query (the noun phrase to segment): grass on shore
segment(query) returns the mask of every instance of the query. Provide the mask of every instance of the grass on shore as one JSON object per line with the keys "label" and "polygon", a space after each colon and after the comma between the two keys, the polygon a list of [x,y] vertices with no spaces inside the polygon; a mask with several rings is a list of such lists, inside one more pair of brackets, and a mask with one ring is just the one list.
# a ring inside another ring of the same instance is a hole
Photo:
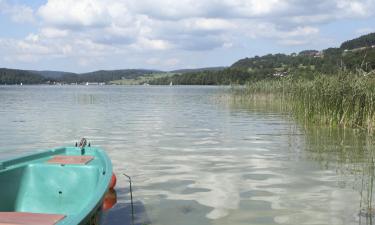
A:
{"label": "grass on shore", "polygon": [[171,76],[176,75],[173,73],[156,73],[152,74],[146,74],[133,79],[126,79],[110,81],[109,83],[111,84],[122,85],[139,85],[143,84],[148,83],[152,80],[159,78],[165,77],[167,76]]}
{"label": "grass on shore", "polygon": [[366,129],[370,132],[373,131],[375,123],[375,75],[369,75],[346,73],[341,73],[334,75],[317,75],[313,80],[298,78],[294,78],[290,77],[270,80],[265,80],[249,83],[245,89],[241,91],[240,96],[241,96],[252,102],[260,101],[273,102],[280,104],[282,109],[292,113],[297,119],[305,123],[311,123],[321,125],[349,127]]}

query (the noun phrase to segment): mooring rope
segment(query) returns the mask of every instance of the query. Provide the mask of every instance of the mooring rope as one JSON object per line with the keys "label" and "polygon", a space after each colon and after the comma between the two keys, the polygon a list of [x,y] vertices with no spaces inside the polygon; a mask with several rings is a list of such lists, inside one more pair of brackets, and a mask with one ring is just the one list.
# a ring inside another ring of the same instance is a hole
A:
{"label": "mooring rope", "polygon": [[131,206],[132,220],[132,225],[134,225],[134,210],[133,199],[132,188],[132,184],[131,177],[124,173],[122,174],[127,177],[129,179],[130,189]]}

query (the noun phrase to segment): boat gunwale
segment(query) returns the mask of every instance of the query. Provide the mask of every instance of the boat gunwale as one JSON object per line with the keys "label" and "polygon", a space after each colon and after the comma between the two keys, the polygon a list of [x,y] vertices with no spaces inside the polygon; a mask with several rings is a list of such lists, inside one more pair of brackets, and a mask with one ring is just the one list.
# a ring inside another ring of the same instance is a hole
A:
{"label": "boat gunwale", "polygon": [[0,160],[0,172],[9,168],[12,168],[21,164],[28,162],[35,161],[42,158],[50,156],[55,155],[61,152],[61,153],[65,151],[65,149],[70,148],[68,147],[57,147],[59,148],[55,148],[46,150],[41,150],[35,153],[29,153],[23,154],[20,156],[16,156],[8,158],[9,159]]}
{"label": "boat gunwale", "polygon": [[[93,150],[98,154],[95,156],[102,159],[102,165],[103,170],[99,172],[99,176],[105,176],[101,179],[99,179],[97,186],[95,190],[91,195],[89,202],[79,211],[74,214],[69,214],[62,220],[57,223],[57,225],[74,224],[80,224],[93,214],[100,206],[105,194],[109,188],[108,186],[113,173],[112,168],[112,164],[110,159],[103,149],[99,147],[86,147],[86,152],[89,152]],[[71,149],[80,148],[67,146],[68,147],[59,147],[46,150],[42,150],[35,153],[28,153],[21,156],[12,157],[4,160],[0,160],[0,173],[6,172],[6,171],[29,164],[32,164],[33,161],[37,161],[49,156],[51,156],[66,152],[66,150]],[[84,166],[90,166],[88,165],[81,165]]]}

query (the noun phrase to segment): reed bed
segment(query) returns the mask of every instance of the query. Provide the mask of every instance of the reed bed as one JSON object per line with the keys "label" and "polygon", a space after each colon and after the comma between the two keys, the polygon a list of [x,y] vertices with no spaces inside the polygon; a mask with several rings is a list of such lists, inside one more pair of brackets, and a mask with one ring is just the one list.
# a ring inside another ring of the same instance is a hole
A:
{"label": "reed bed", "polygon": [[239,91],[241,97],[253,102],[258,101],[276,102],[282,106],[282,109],[289,112],[299,120],[305,123],[310,123],[322,125],[348,127],[365,129],[370,132],[374,131],[375,119],[375,76],[371,75],[365,76],[361,74],[343,73],[333,75],[317,75],[312,79],[307,79],[288,77],[284,78],[259,81],[247,84],[246,88]]}

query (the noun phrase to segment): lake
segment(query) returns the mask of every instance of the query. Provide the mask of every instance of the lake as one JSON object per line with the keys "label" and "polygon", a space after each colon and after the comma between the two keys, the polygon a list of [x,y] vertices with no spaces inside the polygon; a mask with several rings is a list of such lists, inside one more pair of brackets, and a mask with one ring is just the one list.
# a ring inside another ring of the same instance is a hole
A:
{"label": "lake", "polygon": [[59,146],[72,145],[82,137],[87,137],[92,144],[102,146],[111,157],[118,180],[118,203],[129,203],[128,182],[121,174],[125,173],[132,176],[135,200],[142,203],[152,224],[159,225],[212,224],[216,225],[235,224],[372,224],[371,213],[365,208],[371,208],[374,171],[373,140],[361,131],[346,129],[305,128],[298,124],[287,114],[259,107],[232,103],[229,97],[230,87],[173,86],[0,86],[0,159]]}

